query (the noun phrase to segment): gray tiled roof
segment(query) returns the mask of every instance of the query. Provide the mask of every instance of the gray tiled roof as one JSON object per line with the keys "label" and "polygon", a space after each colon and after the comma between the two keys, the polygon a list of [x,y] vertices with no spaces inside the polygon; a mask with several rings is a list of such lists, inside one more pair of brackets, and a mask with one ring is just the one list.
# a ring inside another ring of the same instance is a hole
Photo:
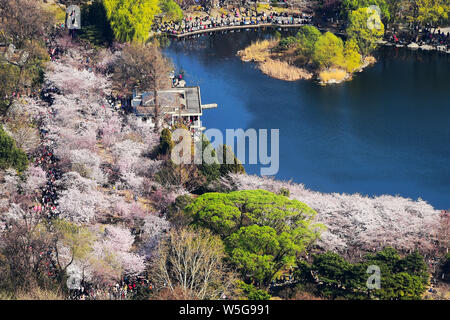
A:
{"label": "gray tiled roof", "polygon": [[[168,114],[173,113],[184,115],[195,114],[201,114],[202,112],[200,94],[200,89],[197,85],[196,87],[191,87],[173,88],[165,90],[161,90],[157,91],[158,104],[162,113]],[[135,108],[137,114],[154,115],[154,106],[155,102],[154,97],[154,92],[144,92],[134,98],[131,103],[132,107]]]}

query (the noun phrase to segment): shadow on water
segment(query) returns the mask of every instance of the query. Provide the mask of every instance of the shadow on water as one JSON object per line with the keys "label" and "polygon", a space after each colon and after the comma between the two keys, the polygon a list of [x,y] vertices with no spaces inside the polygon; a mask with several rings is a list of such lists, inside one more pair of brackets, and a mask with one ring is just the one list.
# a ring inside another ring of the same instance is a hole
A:
{"label": "shadow on water", "polygon": [[[450,55],[434,52],[416,52],[405,49],[383,47],[377,53],[378,63],[361,73],[356,74],[352,82],[323,87],[312,81],[285,82],[270,78],[261,73],[253,63],[244,63],[236,56],[236,52],[244,48],[253,41],[271,36],[275,30],[208,35],[173,42],[165,51],[177,67],[184,69],[188,85],[201,85],[203,103],[218,103],[219,109],[208,110],[204,113],[203,122],[206,127],[219,129],[254,128],[280,129],[280,169],[276,178],[302,183],[314,190],[325,192],[361,193],[370,195],[395,194],[416,199],[420,197],[438,208],[450,208],[450,127]],[[245,165],[249,173],[259,174],[260,165]]]}

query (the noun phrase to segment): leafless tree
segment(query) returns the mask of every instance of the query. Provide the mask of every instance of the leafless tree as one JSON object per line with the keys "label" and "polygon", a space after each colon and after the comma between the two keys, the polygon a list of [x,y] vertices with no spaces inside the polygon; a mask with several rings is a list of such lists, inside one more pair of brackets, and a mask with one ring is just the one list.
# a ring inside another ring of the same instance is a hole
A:
{"label": "leafless tree", "polygon": [[[13,205],[8,212],[6,224],[7,229],[1,233],[0,257],[0,268],[3,272],[3,281],[7,280],[12,290],[16,290],[38,284],[42,280],[42,275],[47,274],[47,268],[50,258],[47,254],[50,247],[50,240],[42,229],[42,214],[33,212],[18,205]],[[2,218],[5,219],[5,214]]]}
{"label": "leafless tree", "polygon": [[155,98],[155,113],[156,123],[158,123],[159,111],[156,91],[170,87],[170,82],[169,73],[171,69],[171,64],[162,54],[158,47],[153,44],[145,45],[134,43],[124,47],[120,57],[117,61],[114,70],[113,80],[114,80],[115,89],[122,94],[129,95],[135,90],[142,91],[153,91]]}
{"label": "leafless tree", "polygon": [[32,154],[36,149],[40,143],[40,139],[38,130],[31,124],[31,120],[25,112],[21,108],[20,103],[10,108],[7,115],[8,121],[6,127],[7,130],[11,135],[15,141],[17,146],[23,150],[28,154]]}
{"label": "leafless tree", "polygon": [[202,174],[196,165],[192,164],[185,164],[175,165],[170,162],[166,162],[162,169],[156,175],[156,179],[160,184],[168,189],[178,188],[181,186],[188,191],[191,192],[199,188],[206,182],[206,178]]}
{"label": "leafless tree", "polygon": [[0,26],[4,40],[11,39],[14,44],[20,47],[24,44],[26,40],[32,40],[41,37],[53,23],[53,18],[50,12],[45,11],[42,7],[39,1],[33,0],[0,0]]}
{"label": "leafless tree", "polygon": [[211,235],[207,230],[194,230],[185,229],[170,232],[165,241],[161,242],[159,246],[158,257],[154,265],[152,282],[153,280],[156,290],[169,292],[179,297],[181,291],[184,297],[188,296],[192,298],[201,299],[218,299],[224,294],[228,292],[232,285],[233,280],[233,276],[226,272],[226,267],[223,260],[225,255],[224,247],[221,241],[218,237]]}
{"label": "leafless tree", "polygon": [[164,89],[170,86],[170,83],[168,75],[170,71],[170,64],[168,60],[164,58],[161,52],[157,46],[152,44],[148,45],[143,45],[135,43],[125,46],[118,61],[115,63],[114,74],[115,88],[123,94],[131,94],[135,88],[141,91],[149,91],[157,89]]}
{"label": "leafless tree", "polygon": [[153,296],[153,300],[198,300],[198,299],[194,293],[189,290],[184,289],[180,286],[176,286],[172,290],[167,288],[160,290],[157,295]]}

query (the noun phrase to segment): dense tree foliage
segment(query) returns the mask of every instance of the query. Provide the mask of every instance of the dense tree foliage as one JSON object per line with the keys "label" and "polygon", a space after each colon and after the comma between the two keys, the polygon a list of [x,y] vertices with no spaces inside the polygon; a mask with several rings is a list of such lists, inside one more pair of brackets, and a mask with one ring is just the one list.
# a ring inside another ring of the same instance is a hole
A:
{"label": "dense tree foliage", "polygon": [[12,137],[11,137],[5,132],[0,125],[0,169],[14,168],[20,172],[24,171],[27,166],[28,160],[25,152],[17,147],[15,142]]}
{"label": "dense tree foliage", "polygon": [[315,212],[306,205],[298,201],[294,200],[262,190],[255,190],[251,191],[238,191],[227,194],[217,193],[207,193],[194,200],[186,209],[187,214],[191,215],[195,225],[210,229],[216,234],[220,235],[225,242],[232,261],[236,264],[246,278],[252,279],[266,285],[270,282],[277,271],[293,263],[296,255],[305,250],[319,235],[322,226],[312,222]]}
{"label": "dense tree foliage", "polygon": [[[368,254],[360,263],[350,263],[336,253],[328,252],[314,255],[312,264],[299,263],[302,267],[298,269],[297,276],[305,281],[314,282],[316,286],[317,293],[325,297],[331,298],[364,299],[398,300],[409,299],[420,299],[428,284],[429,275],[423,258],[417,251],[402,258],[393,248],[386,248],[375,254]],[[380,269],[380,288],[368,288],[367,284],[369,277],[373,274],[373,270],[368,272],[370,265]]]}
{"label": "dense tree foliage", "polygon": [[85,39],[97,45],[111,44],[114,39],[114,33],[109,22],[107,17],[105,8],[102,0],[95,0],[90,3],[83,3],[81,7],[81,22],[82,20],[81,38]]}
{"label": "dense tree foliage", "polygon": [[166,18],[172,21],[180,21],[183,17],[183,12],[179,5],[176,1],[172,0],[161,0],[160,6],[163,13]]}
{"label": "dense tree foliage", "polygon": [[390,14],[389,7],[386,1],[387,0],[342,0],[341,9],[343,11],[341,11],[343,15],[348,17],[352,11],[359,10],[357,9],[363,8],[367,8],[371,6],[376,6],[380,9],[381,17],[386,19],[387,20],[391,19],[390,18]]}
{"label": "dense tree foliage", "polygon": [[345,67],[348,72],[352,72],[354,71],[361,66],[361,62],[362,58],[361,54],[359,52],[359,48],[356,41],[353,39],[348,39],[344,44],[344,52],[343,50],[344,57]]}
{"label": "dense tree foliage", "polygon": [[377,41],[382,39],[384,32],[384,25],[381,21],[380,17],[376,11],[366,8],[361,8],[351,12],[349,16],[349,23],[347,29],[347,33],[348,37],[356,41],[363,56],[366,56],[377,47]]}
{"label": "dense tree foliage", "polygon": [[[208,138],[204,135],[201,136],[201,147],[194,146],[194,142],[192,142],[191,149],[191,163],[185,163],[175,164],[171,158],[173,146],[178,142],[173,140],[171,131],[166,128],[161,131],[160,143],[152,152],[152,157],[165,160],[162,170],[158,172],[156,176],[159,182],[167,186],[171,186],[181,185],[187,189],[196,193],[201,194],[213,190],[217,187],[219,179],[231,173],[237,173],[244,174],[245,170],[242,164],[236,157],[230,147],[226,145],[219,145],[217,151],[212,145]],[[201,163],[195,163],[196,159],[193,151],[201,153]],[[226,163],[228,158],[230,163]]]}
{"label": "dense tree foliage", "polygon": [[450,4],[445,0],[340,0],[319,0],[319,8],[323,13],[328,13],[340,10],[341,16],[344,20],[348,20],[352,12],[362,8],[367,8],[373,6],[379,7],[379,12],[384,23],[389,23],[393,24],[402,23],[411,23],[410,27],[418,26],[421,27],[428,25],[430,26],[447,25],[450,9]]}
{"label": "dense tree foliage", "polygon": [[[246,282],[241,281],[237,281],[238,293],[238,294],[243,296],[244,297],[249,300],[269,300],[271,297],[269,293],[267,291],[256,288],[254,285],[245,283]],[[241,293],[239,294],[239,290]]]}
{"label": "dense tree foliage", "polygon": [[444,25],[448,22],[450,11],[450,3],[446,0],[421,0],[409,1],[403,0],[402,2],[403,6],[407,7],[406,17],[407,21],[411,22],[417,26],[422,27],[428,24],[431,26],[435,27],[439,25]]}
{"label": "dense tree foliage", "polygon": [[[330,32],[322,34],[315,26],[302,26],[295,37],[291,37],[282,38],[279,42],[277,49],[281,51],[291,48],[296,48],[296,63],[304,65],[313,69],[339,68],[351,73],[358,69],[362,63],[361,51],[356,38],[350,38],[344,43],[342,39]],[[356,35],[356,30],[353,35]]]}
{"label": "dense tree foliage", "polygon": [[316,27],[312,26],[302,26],[299,30],[299,31],[296,35],[297,41],[298,39],[299,50],[303,55],[307,57],[311,57],[315,49],[315,45],[317,41],[320,37],[321,33]]}
{"label": "dense tree foliage", "polygon": [[[225,144],[222,147],[222,153],[218,152],[218,158],[220,165],[220,170],[219,168],[220,174],[221,176],[225,176],[229,174],[230,173],[245,173],[245,169],[241,162],[237,158],[233,152],[230,147]],[[229,159],[233,159],[232,163],[227,163],[227,158]]]}
{"label": "dense tree foliage", "polygon": [[172,135],[170,130],[166,128],[164,128],[161,132],[160,138],[160,142],[158,146],[157,154],[159,155],[163,155],[167,156],[170,155],[174,145],[174,143],[172,139]]}
{"label": "dense tree foliage", "polygon": [[235,233],[229,236],[226,241],[230,252],[230,260],[241,270],[245,276],[258,282],[267,284],[279,270],[289,265],[293,265],[295,261],[295,255],[304,250],[305,245],[299,242],[299,238],[303,236],[298,233],[294,234],[286,232],[279,233],[278,235],[274,228],[267,226],[252,225],[247,227],[242,227]]}
{"label": "dense tree foliage", "polygon": [[[217,152],[212,145],[208,138],[204,135],[202,135],[202,163],[198,165],[199,170],[206,179],[205,187],[207,187],[211,182],[215,181],[219,178],[221,173],[220,168],[221,166],[218,157]],[[206,157],[211,158],[212,161],[207,160]]]}
{"label": "dense tree foliage", "polygon": [[320,36],[316,42],[314,48],[313,56],[312,57],[314,62],[321,68],[327,68],[333,66],[339,66],[344,64],[343,47],[343,41],[332,33],[331,32],[327,32]]}
{"label": "dense tree foliage", "polygon": [[159,0],[143,0],[139,1],[129,0],[105,0],[103,1],[106,11],[106,15],[109,20],[115,36],[117,40],[124,42],[131,41],[145,42],[149,38],[149,34],[155,15],[160,12]]}

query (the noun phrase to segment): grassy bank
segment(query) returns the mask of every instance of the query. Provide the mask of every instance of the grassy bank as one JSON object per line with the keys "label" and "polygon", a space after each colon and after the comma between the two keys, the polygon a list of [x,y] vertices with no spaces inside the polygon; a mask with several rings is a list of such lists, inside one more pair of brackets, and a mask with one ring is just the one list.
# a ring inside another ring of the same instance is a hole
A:
{"label": "grassy bank", "polygon": [[278,45],[278,41],[274,40],[264,40],[253,43],[248,47],[238,52],[238,54],[242,60],[246,62],[251,61],[258,63],[258,67],[264,74],[277,79],[288,81],[294,81],[302,79],[311,79],[313,75],[306,70],[279,59],[276,54],[272,53],[272,49]]}
{"label": "grassy bank", "polygon": [[269,76],[277,79],[286,81],[309,80],[314,77],[319,81],[321,85],[333,84],[351,80],[353,73],[362,71],[367,67],[376,63],[376,59],[372,56],[368,56],[363,59],[358,58],[351,68],[347,68],[348,64],[344,57],[341,58],[345,59],[339,63],[341,65],[322,66],[311,63],[304,63],[305,58],[298,54],[298,49],[292,48],[282,51],[277,50],[280,44],[280,40],[261,40],[253,43],[249,46],[237,53],[243,62],[256,62],[260,71]]}

